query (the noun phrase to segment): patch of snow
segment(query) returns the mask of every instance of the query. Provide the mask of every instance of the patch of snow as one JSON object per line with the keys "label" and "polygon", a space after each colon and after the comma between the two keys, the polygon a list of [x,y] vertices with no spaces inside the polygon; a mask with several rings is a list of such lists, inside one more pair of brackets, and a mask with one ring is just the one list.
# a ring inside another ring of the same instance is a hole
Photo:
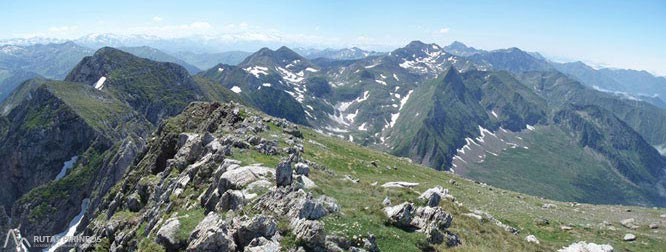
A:
{"label": "patch of snow", "polygon": [[80,213],[73,218],[69,223],[68,228],[63,232],[55,235],[54,239],[58,239],[57,240],[56,244],[48,248],[48,252],[52,252],[55,251],[64,244],[75,235],[76,230],[82,219],[91,201],[87,198],[84,198],[81,204],[81,209]]}
{"label": "patch of snow", "polygon": [[374,81],[378,83],[386,86],[387,84],[385,81],[381,80],[376,80]]}
{"label": "patch of snow", "polygon": [[72,168],[76,161],[77,161],[78,157],[76,154],[75,156],[71,157],[69,161],[64,162],[63,166],[61,170],[57,175],[55,179],[56,180],[62,179],[66,174],[67,171]]}
{"label": "patch of snow", "polygon": [[369,97],[369,91],[365,91],[363,94],[363,97],[359,99],[358,100],[358,97],[356,101],[358,102],[362,102],[368,99]]}
{"label": "patch of snow", "polygon": [[400,101],[400,109],[402,109],[404,105],[408,100],[410,96],[413,91],[414,90],[409,90],[411,91],[408,91],[407,95],[404,96]]}
{"label": "patch of snow", "polygon": [[354,120],[357,115],[359,111],[358,109],[353,113],[347,114],[345,117],[346,120],[350,122],[350,124],[353,124],[354,122]]}
{"label": "patch of snow", "polygon": [[233,92],[238,94],[242,92],[241,88],[237,86],[233,86],[231,89],[232,92],[233,90]]}
{"label": "patch of snow", "polygon": [[318,72],[319,70],[309,67],[305,69],[305,71],[312,72]]}
{"label": "patch of snow", "polygon": [[492,111],[491,109],[491,114],[496,118],[498,118],[498,116],[493,109]]}
{"label": "patch of snow", "polygon": [[528,130],[533,131],[534,131],[535,128],[532,126],[528,124],[527,123],[526,127]]}
{"label": "patch of snow", "polygon": [[104,84],[107,78],[104,76],[102,76],[96,83],[94,86],[95,89],[102,90],[102,89],[104,86]]}
{"label": "patch of snow", "polygon": [[299,83],[304,80],[302,71],[298,73],[294,73],[286,69],[279,67],[276,68],[282,77],[289,82],[294,83]]}
{"label": "patch of snow", "polygon": [[257,78],[260,78],[260,74],[264,75],[268,75],[268,69],[267,67],[257,66],[251,66],[253,67],[249,67],[242,69],[249,73],[253,75]]}
{"label": "patch of snow", "polygon": [[400,115],[400,112],[392,114],[391,115],[391,120],[389,124],[389,127],[393,127]]}
{"label": "patch of snow", "polygon": [[341,133],[347,133],[348,131],[344,129],[336,128],[330,126],[326,126],[325,129],[332,132]]}
{"label": "patch of snow", "polygon": [[[413,90],[410,90],[400,101],[400,105],[396,104],[393,104],[393,107],[397,107],[398,108],[398,112],[396,113],[392,113],[390,119],[391,117],[391,121],[386,125],[390,128],[393,127],[400,115],[400,112],[403,107],[408,100]],[[399,95],[395,97],[398,97],[399,99]]]}
{"label": "patch of snow", "polygon": [[366,122],[362,123],[358,128],[358,130],[365,131],[367,131]]}
{"label": "patch of snow", "polygon": [[273,85],[270,83],[263,83],[262,86],[266,87],[270,87]]}
{"label": "patch of snow", "polygon": [[219,67],[218,70],[218,72],[222,72],[225,70],[223,68]]}
{"label": "patch of snow", "polygon": [[395,73],[394,72],[393,76],[396,81],[399,81],[399,79]]}
{"label": "patch of snow", "polygon": [[375,64],[367,66],[364,67],[367,69],[373,68],[379,65],[381,63],[375,63]]}

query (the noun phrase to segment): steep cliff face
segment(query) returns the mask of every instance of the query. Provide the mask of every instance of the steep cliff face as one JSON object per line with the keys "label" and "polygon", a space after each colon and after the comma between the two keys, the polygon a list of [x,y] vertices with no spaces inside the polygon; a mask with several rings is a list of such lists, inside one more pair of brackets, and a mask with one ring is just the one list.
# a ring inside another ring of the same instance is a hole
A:
{"label": "steep cliff face", "polygon": [[[10,157],[10,161],[1,166],[0,174],[11,177],[10,183],[0,185],[3,195],[3,205],[8,217],[7,222],[10,227],[20,226],[22,235],[29,237],[36,235],[51,235],[63,232],[72,218],[81,214],[91,214],[102,201],[102,197],[120,180],[137,155],[143,152],[148,134],[164,119],[178,114],[189,103],[196,100],[218,100],[237,99],[234,94],[205,79],[194,79],[180,66],[170,63],[157,62],[137,57],[112,48],[103,48],[93,55],[82,60],[68,76],[68,81],[55,81],[36,79],[25,82],[2,103],[3,115],[0,121],[9,123],[0,125],[1,140],[0,154]],[[86,225],[89,219],[83,218],[80,225]]]}
{"label": "steep cliff face", "polygon": [[51,234],[60,233],[80,210],[82,199],[99,197],[118,180],[135,155],[140,151],[145,141],[143,137],[149,132],[150,124],[130,107],[111,96],[82,83],[52,81],[40,79],[26,82],[3,104],[9,111],[6,116],[2,116],[0,120],[7,123],[0,127],[1,137],[0,155],[7,158],[8,162],[0,163],[0,174],[8,180],[0,186],[4,211],[9,216],[7,224],[12,227],[21,226],[21,231],[24,236]]}
{"label": "steep cliff face", "polygon": [[637,133],[627,125],[608,111],[598,107],[589,105],[587,106],[571,106],[556,113],[553,120],[578,141],[579,145],[591,148],[606,156],[617,171],[633,183],[639,185],[654,185],[666,174],[666,159],[662,156]]}
{"label": "steep cliff face", "polygon": [[3,144],[0,148],[0,156],[4,157],[4,162],[0,163],[0,176],[6,179],[0,190],[0,203],[9,209],[16,199],[33,188],[55,179],[62,169],[66,162],[83,153],[91,144],[100,135],[60,99],[51,93],[46,86],[42,86],[31,92],[30,97],[14,109],[6,118],[8,125],[7,130],[0,140]]}

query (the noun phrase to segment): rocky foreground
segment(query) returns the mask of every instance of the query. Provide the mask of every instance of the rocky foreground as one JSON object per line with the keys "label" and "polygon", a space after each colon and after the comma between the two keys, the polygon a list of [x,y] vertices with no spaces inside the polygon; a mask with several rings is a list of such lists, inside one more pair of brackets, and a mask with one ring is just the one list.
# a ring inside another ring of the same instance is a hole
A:
{"label": "rocky foreground", "polygon": [[[87,217],[87,225],[78,228],[78,234],[100,238],[101,242],[85,244],[79,248],[85,251],[101,250],[116,251],[381,251],[445,250],[468,251],[513,249],[520,251],[613,251],[614,244],[607,244],[608,238],[625,229],[634,230],[634,237],[624,237],[627,246],[647,251],[663,246],[664,240],[657,238],[663,222],[656,222],[652,234],[642,224],[653,214],[640,210],[639,218],[619,223],[607,223],[603,231],[588,231],[584,225],[572,224],[572,220],[583,221],[585,213],[571,213],[586,210],[588,206],[579,204],[570,206],[579,210],[571,211],[561,202],[548,201],[499,189],[411,164],[405,160],[374,152],[320,135],[283,120],[263,115],[236,104],[192,103],[179,115],[162,123],[128,171],[104,198],[103,202]],[[532,219],[533,214],[547,216]],[[610,208],[600,207],[600,213]],[[558,216],[548,212],[568,215]]]}
{"label": "rocky foreground", "polygon": [[[309,190],[317,186],[308,178],[310,169],[327,169],[301,156],[304,151],[302,135],[298,128],[282,119],[254,116],[243,116],[244,111],[232,104],[195,103],[186,108],[185,115],[162,125],[150,141],[150,148],[129,174],[108,196],[97,212],[97,217],[83,233],[104,239],[110,251],[133,251],[139,249],[151,249],[171,251],[281,251],[285,236],[290,236],[296,245],[291,249],[297,251],[379,251],[373,233],[361,238],[328,235],[323,223],[319,221],[322,217],[339,212],[340,208],[333,197],[322,195],[316,196]],[[459,244],[456,236],[447,232],[444,236],[439,230],[445,230],[452,220],[451,215],[438,206],[439,197],[423,207],[413,210],[411,203],[403,203],[409,210],[387,208],[387,216],[391,223],[402,228],[417,228],[428,234],[428,242],[439,244],[445,241],[451,246]],[[241,165],[240,161],[230,158],[235,149],[250,149],[266,155],[287,156],[274,168],[259,164]],[[269,130],[269,123],[282,129],[287,147],[280,148],[277,141],[266,140],[258,135]],[[100,244],[87,244],[82,250],[98,249]],[[142,241],[138,237],[149,237]]]}

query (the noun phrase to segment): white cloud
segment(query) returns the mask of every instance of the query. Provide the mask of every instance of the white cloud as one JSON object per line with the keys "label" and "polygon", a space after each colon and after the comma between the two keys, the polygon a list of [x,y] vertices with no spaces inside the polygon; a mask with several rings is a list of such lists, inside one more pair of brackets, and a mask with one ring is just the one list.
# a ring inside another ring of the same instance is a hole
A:
{"label": "white cloud", "polygon": [[162,18],[158,16],[155,16],[151,19],[155,22],[159,22],[163,21],[163,18]]}
{"label": "white cloud", "polygon": [[76,26],[58,26],[56,27],[52,27],[48,28],[48,31],[52,33],[59,33],[70,32],[79,28]]}
{"label": "white cloud", "polygon": [[443,33],[441,34],[448,33],[450,30],[450,28],[446,27],[439,29],[439,33]]}
{"label": "white cloud", "polygon": [[210,23],[203,21],[198,21],[187,24],[167,25],[138,26],[126,28],[123,32],[125,34],[140,34],[149,35],[167,38],[181,37],[193,35],[203,34],[212,32],[213,27]]}

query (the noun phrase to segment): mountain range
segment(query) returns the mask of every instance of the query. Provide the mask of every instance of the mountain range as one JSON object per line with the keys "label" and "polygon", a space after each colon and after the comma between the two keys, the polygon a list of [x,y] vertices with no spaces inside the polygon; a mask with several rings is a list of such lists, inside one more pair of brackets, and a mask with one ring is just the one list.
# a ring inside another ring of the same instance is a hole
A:
{"label": "mountain range", "polygon": [[[467,47],[458,41],[446,47],[415,41],[386,54],[351,50],[311,52],[307,58],[285,46],[276,49],[262,48],[234,65],[220,62],[206,70],[151,47],[102,47],[94,52],[73,43],[2,47],[2,67],[11,67],[4,76],[18,76],[12,83],[28,78],[15,87],[3,84],[9,94],[0,105],[0,155],[8,160],[0,165],[0,175],[8,179],[0,188],[0,227],[21,225],[21,232],[31,237],[39,232],[58,233],[77,215],[87,216],[73,230],[106,237],[108,247],[182,249],[198,238],[190,233],[211,209],[207,198],[217,199],[226,211],[245,199],[231,194],[264,194],[267,190],[239,192],[248,185],[222,175],[234,170],[224,160],[233,158],[238,173],[261,178],[267,169],[237,167],[260,163],[280,169],[292,161],[312,167],[315,181],[333,192],[348,213],[369,211],[360,218],[377,218],[375,210],[349,209],[364,199],[340,183],[358,184],[356,176],[388,183],[420,177],[467,178],[465,193],[490,186],[560,201],[666,207],[666,158],[657,150],[666,144],[666,109],[648,101],[606,91],[636,80],[659,85],[659,78],[623,71],[589,69],[579,63],[563,66],[517,48],[485,51]],[[169,221],[169,212],[184,214],[195,207],[193,214],[179,217],[187,234],[179,234],[179,241],[157,238]],[[282,232],[296,243],[315,251],[325,243],[310,244],[296,233],[301,224],[294,222]],[[263,210],[277,209],[267,197],[283,198],[279,191],[271,191],[255,206]],[[103,227],[120,218],[125,224],[113,227],[113,231],[132,232],[131,236],[110,235]],[[436,229],[447,234],[447,246],[455,246],[455,236],[443,227]],[[228,56],[212,55],[196,64],[200,66]],[[235,236],[234,243],[241,247],[251,246],[249,240]],[[372,182],[364,181],[359,184],[379,195]],[[589,82],[598,79],[612,83],[601,87]],[[391,192],[398,199],[405,199],[407,192]],[[203,54],[180,53],[194,59]],[[382,236],[379,244],[390,243],[388,237]],[[549,248],[562,245],[554,238]],[[421,183],[442,183],[418,178]],[[421,233],[407,237],[422,240]],[[474,212],[459,205],[460,212]],[[335,208],[327,208],[326,212],[335,215]],[[276,183],[282,183],[275,169]]]}

